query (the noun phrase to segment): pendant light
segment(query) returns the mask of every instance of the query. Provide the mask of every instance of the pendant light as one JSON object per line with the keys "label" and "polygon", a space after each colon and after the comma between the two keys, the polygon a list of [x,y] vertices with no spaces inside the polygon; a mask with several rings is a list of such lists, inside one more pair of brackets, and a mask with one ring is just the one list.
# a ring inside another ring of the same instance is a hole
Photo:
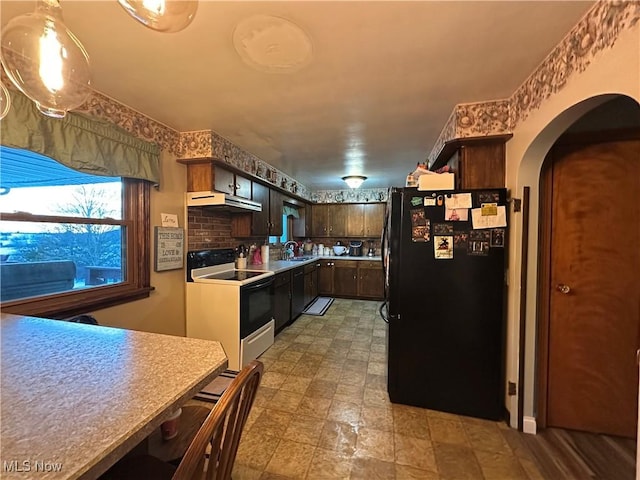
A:
{"label": "pendant light", "polygon": [[7,89],[4,84],[0,81],[0,121],[8,114],[10,108],[11,102],[11,98]]}
{"label": "pendant light", "polygon": [[134,18],[144,25],[154,30],[162,32],[177,32],[185,28],[192,22],[198,7],[198,1],[184,0],[118,0],[119,4]]}
{"label": "pendant light", "polygon": [[357,175],[349,175],[341,178],[346,182],[349,187],[354,189],[359,188],[362,184],[367,178],[368,177]]}
{"label": "pendant light", "polygon": [[8,76],[18,89],[35,102],[38,109],[46,115],[58,118],[64,117],[67,111],[82,105],[89,95],[91,78],[88,54],[78,39],[63,23],[61,7],[58,0],[39,0],[34,13],[21,15],[12,19],[3,30],[0,53],[2,64]]}

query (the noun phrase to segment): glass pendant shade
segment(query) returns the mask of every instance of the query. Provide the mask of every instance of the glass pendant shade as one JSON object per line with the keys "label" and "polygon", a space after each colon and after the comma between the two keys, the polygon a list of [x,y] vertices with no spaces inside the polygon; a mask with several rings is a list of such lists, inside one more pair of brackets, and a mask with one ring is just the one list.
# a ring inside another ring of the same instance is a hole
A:
{"label": "glass pendant shade", "polygon": [[133,17],[144,25],[154,30],[162,32],[177,32],[184,29],[192,22],[198,7],[198,1],[180,0],[118,0],[119,4]]}
{"label": "glass pendant shade", "polygon": [[350,188],[359,188],[366,179],[368,177],[355,175],[351,175],[349,176],[342,177],[342,180],[344,180]]}
{"label": "glass pendant shade", "polygon": [[0,57],[7,75],[19,90],[36,103],[38,109],[46,115],[58,118],[64,117],[67,111],[82,105],[90,94],[90,71],[88,54],[80,42],[63,23],[62,12],[58,0],[40,0],[34,13],[21,15],[12,19],[3,30],[1,44]]}
{"label": "glass pendant shade", "polygon": [[10,96],[8,91],[4,84],[0,81],[0,120],[4,118],[8,113],[10,108],[11,102]]}

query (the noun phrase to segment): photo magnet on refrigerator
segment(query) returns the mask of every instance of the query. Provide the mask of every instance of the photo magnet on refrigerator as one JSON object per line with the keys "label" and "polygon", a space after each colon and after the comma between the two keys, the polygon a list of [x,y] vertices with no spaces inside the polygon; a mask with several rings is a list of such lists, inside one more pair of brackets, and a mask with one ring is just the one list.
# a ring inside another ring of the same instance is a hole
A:
{"label": "photo magnet on refrigerator", "polygon": [[504,247],[504,229],[500,228],[496,228],[498,229],[491,229],[490,246],[493,247]]}
{"label": "photo magnet on refrigerator", "polygon": [[467,250],[469,236],[468,232],[456,232],[454,235],[454,249],[459,250]]}
{"label": "photo magnet on refrigerator", "polygon": [[453,248],[454,236],[434,236],[434,255],[436,259],[453,259]]}
{"label": "photo magnet on refrigerator", "polygon": [[436,235],[453,234],[454,230],[452,224],[438,223],[434,223],[433,227],[433,231],[434,235]]}

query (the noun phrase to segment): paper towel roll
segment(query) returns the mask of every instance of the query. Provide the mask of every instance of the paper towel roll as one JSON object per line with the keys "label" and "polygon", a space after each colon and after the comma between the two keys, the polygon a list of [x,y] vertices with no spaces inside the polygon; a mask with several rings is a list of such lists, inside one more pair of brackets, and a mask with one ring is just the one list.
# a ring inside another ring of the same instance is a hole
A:
{"label": "paper towel roll", "polygon": [[261,255],[263,264],[265,264],[269,262],[269,247],[268,245],[265,245],[261,246]]}

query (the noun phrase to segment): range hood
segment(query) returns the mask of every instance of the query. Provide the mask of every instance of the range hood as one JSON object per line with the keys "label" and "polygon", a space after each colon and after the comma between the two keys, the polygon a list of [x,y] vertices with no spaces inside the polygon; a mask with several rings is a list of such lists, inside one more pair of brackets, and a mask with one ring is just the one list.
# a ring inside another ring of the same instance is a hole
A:
{"label": "range hood", "polygon": [[187,206],[195,206],[208,207],[236,211],[247,211],[262,212],[262,204],[246,199],[219,192],[211,191],[203,191],[201,192],[187,192],[186,197]]}

